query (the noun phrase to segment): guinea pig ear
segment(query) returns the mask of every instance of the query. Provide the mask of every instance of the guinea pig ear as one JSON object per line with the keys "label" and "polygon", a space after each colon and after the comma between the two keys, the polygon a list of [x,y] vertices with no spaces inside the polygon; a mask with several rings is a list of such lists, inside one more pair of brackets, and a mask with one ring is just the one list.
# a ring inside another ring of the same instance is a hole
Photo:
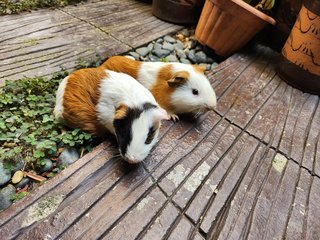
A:
{"label": "guinea pig ear", "polygon": [[128,112],[128,106],[123,103],[120,103],[116,109],[114,119],[122,119],[126,117]]}
{"label": "guinea pig ear", "polygon": [[155,112],[153,117],[153,121],[156,122],[160,122],[162,120],[169,120],[170,118],[170,117],[167,112],[167,111],[160,107],[158,107],[154,110]]}
{"label": "guinea pig ear", "polygon": [[173,77],[174,78],[169,79],[167,82],[170,87],[177,87],[183,85],[186,81],[187,83],[187,81],[189,77],[189,73],[186,71],[180,71],[176,73],[175,73]]}

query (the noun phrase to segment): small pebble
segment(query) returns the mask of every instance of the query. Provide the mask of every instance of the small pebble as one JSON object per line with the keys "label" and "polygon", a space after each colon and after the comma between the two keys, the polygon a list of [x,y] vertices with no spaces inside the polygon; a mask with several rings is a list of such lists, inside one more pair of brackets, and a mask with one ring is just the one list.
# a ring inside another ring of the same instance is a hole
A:
{"label": "small pebble", "polygon": [[23,178],[23,172],[19,170],[20,171],[16,171],[13,176],[11,181],[12,181],[13,184],[16,184],[20,182]]}
{"label": "small pebble", "polygon": [[128,53],[132,56],[137,60],[139,60],[139,56],[140,57],[138,53],[134,52],[130,52]]}
{"label": "small pebble", "polygon": [[189,37],[190,35],[190,33],[188,29],[183,29],[179,32],[186,37]]}
{"label": "small pebble", "polygon": [[187,57],[185,53],[182,49],[180,49],[176,51],[177,56],[180,58],[186,58]]}
{"label": "small pebble", "polygon": [[157,51],[162,49],[162,45],[159,43],[155,43],[154,46],[153,51]]}
{"label": "small pebble", "polygon": [[202,50],[202,46],[201,45],[197,45],[195,48],[195,51],[201,51]]}
{"label": "small pebble", "polygon": [[160,58],[151,54],[151,55],[148,56],[148,59],[153,62],[157,62],[160,61]]}
{"label": "small pebble", "polygon": [[197,63],[197,59],[195,55],[195,50],[193,49],[189,51],[187,55],[189,59],[189,61],[190,59],[192,63]]}
{"label": "small pebble", "polygon": [[151,50],[152,51],[154,44],[153,43],[149,43],[147,47],[148,47],[150,53]]}
{"label": "small pebble", "polygon": [[42,165],[41,166],[39,169],[39,172],[42,173],[43,173],[51,169],[52,169],[53,165],[53,162],[49,159],[45,159],[45,163]]}
{"label": "small pebble", "polygon": [[11,178],[11,174],[10,171],[4,168],[3,162],[0,162],[0,186],[2,186],[8,182],[9,182]]}
{"label": "small pebble", "polygon": [[167,56],[171,53],[170,52],[169,50],[161,49],[157,49],[159,50],[154,49],[153,52],[157,57],[162,58]]}
{"label": "small pebble", "polygon": [[18,156],[14,161],[12,171],[17,171],[23,168],[23,167],[25,163],[22,157],[20,156]]}
{"label": "small pebble", "polygon": [[162,43],[164,41],[162,40],[164,39],[160,38],[156,40],[156,43]]}
{"label": "small pebble", "polygon": [[202,68],[206,69],[206,71],[210,70],[211,69],[211,65],[210,64],[200,63],[199,66],[204,67]]}
{"label": "small pebble", "polygon": [[79,159],[79,155],[78,151],[74,148],[65,148],[61,153],[59,157],[60,163],[60,164],[65,165],[69,165],[73,163],[74,162]]}
{"label": "small pebble", "polygon": [[205,63],[207,62],[207,58],[206,54],[202,51],[198,51],[200,52],[196,52],[195,55],[196,63]]}
{"label": "small pebble", "polygon": [[171,43],[176,43],[176,40],[172,37],[167,35],[167,36],[164,37],[164,41]]}
{"label": "small pebble", "polygon": [[191,63],[188,59],[184,58],[180,58],[180,62],[183,63],[187,64],[191,64]]}
{"label": "small pebble", "polygon": [[174,55],[170,55],[165,58],[169,61],[167,62],[178,62],[178,60],[176,56]]}
{"label": "small pebble", "polygon": [[173,46],[174,50],[178,51],[179,50],[183,50],[184,49],[184,45],[181,43],[175,43]]}
{"label": "small pebble", "polygon": [[167,50],[172,51],[174,50],[174,47],[171,43],[165,42],[162,47],[162,48]]}
{"label": "small pebble", "polygon": [[16,188],[18,188],[22,189],[23,188],[30,183],[30,179],[26,177],[27,178],[23,178],[20,182],[15,185]]}
{"label": "small pebble", "polygon": [[9,184],[9,185],[0,190],[0,211],[5,209],[9,207],[12,203],[11,198],[16,192],[16,188],[11,184]]}
{"label": "small pebble", "polygon": [[137,49],[136,50],[136,51],[140,56],[145,57],[150,51],[148,47],[142,47]]}
{"label": "small pebble", "polygon": [[219,64],[215,62],[214,61],[211,65],[211,69],[212,69],[218,66]]}

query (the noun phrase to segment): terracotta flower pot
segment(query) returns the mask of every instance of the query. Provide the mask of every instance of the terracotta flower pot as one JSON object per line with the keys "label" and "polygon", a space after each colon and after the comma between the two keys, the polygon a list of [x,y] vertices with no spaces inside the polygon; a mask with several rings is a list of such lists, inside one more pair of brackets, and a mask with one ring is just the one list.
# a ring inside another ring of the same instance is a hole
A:
{"label": "terracotta flower pot", "polygon": [[278,69],[277,70],[280,77],[293,86],[306,92],[316,94],[320,94],[320,1],[308,1],[303,4],[293,28],[282,50],[282,54],[277,65]]}
{"label": "terracotta flower pot", "polygon": [[269,23],[275,25],[275,20],[241,0],[206,0],[196,30],[195,35],[197,39],[202,45],[206,45],[213,49],[217,55],[228,56],[245,45],[250,39]]}

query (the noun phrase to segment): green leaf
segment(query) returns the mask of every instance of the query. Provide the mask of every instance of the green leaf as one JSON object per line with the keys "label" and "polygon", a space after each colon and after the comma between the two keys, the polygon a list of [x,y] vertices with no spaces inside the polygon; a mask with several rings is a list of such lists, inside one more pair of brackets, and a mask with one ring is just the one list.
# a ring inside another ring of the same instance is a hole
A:
{"label": "green leaf", "polygon": [[40,158],[45,157],[45,153],[43,151],[39,150],[35,150],[33,155],[36,159]]}

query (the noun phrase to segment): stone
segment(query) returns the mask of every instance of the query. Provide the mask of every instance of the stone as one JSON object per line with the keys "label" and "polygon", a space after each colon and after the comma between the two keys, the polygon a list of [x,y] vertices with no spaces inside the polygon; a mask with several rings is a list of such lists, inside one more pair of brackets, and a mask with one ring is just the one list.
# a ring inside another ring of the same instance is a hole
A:
{"label": "stone", "polygon": [[156,40],[156,43],[162,43],[164,41],[162,40],[164,39],[160,38]]}
{"label": "stone", "polygon": [[139,56],[140,57],[138,53],[134,52],[129,52],[129,54],[137,60],[139,60]]}
{"label": "stone", "polygon": [[184,58],[180,58],[180,62],[183,63],[187,64],[191,64],[191,63],[188,59]]}
{"label": "stone", "polygon": [[2,186],[8,182],[9,182],[11,178],[11,174],[9,170],[5,169],[4,166],[3,162],[0,162],[0,186]]}
{"label": "stone", "polygon": [[207,71],[211,69],[211,65],[209,64],[201,63],[198,65],[202,67]]}
{"label": "stone", "polygon": [[40,168],[39,167],[39,172],[42,173],[43,173],[51,169],[52,169],[53,165],[53,162],[49,159],[45,159],[44,162],[43,166],[42,164]]}
{"label": "stone", "polygon": [[197,52],[195,53],[196,63],[205,63],[207,62],[207,58],[206,54],[202,51]]}
{"label": "stone", "polygon": [[172,37],[167,35],[167,36],[164,37],[164,41],[171,43],[176,43],[176,40]]}
{"label": "stone", "polygon": [[165,58],[169,61],[167,62],[178,62],[178,60],[176,56],[171,54],[172,55],[170,55]]}
{"label": "stone", "polygon": [[189,37],[190,35],[190,33],[188,29],[183,29],[179,32],[186,37]]}
{"label": "stone", "polygon": [[174,50],[174,48],[173,44],[166,42],[165,42],[162,47],[162,48],[167,50],[172,51]]}
{"label": "stone", "polygon": [[16,193],[16,188],[11,184],[9,184],[9,185],[0,190],[0,211],[5,209],[9,207],[12,203],[11,197]]}
{"label": "stone", "polygon": [[169,50],[161,49],[154,49],[153,52],[157,57],[162,58],[167,56],[171,53],[170,52]]}
{"label": "stone", "polygon": [[17,171],[22,169],[25,163],[22,157],[20,155],[16,157],[13,161],[13,166],[12,171]]}
{"label": "stone", "polygon": [[153,51],[161,50],[162,49],[162,45],[159,43],[155,43],[154,46]]}
{"label": "stone", "polygon": [[148,47],[142,47],[137,49],[136,50],[136,51],[140,56],[145,57],[150,51]]}
{"label": "stone", "polygon": [[175,51],[179,50],[183,50],[184,48],[184,47],[183,43],[175,43],[173,46],[174,50],[177,50]]}
{"label": "stone", "polygon": [[21,189],[23,188],[30,183],[30,179],[26,177],[27,178],[23,178],[19,183],[15,184],[15,187]]}
{"label": "stone", "polygon": [[197,63],[197,59],[195,55],[195,49],[194,51],[193,49],[189,51],[187,55],[189,59],[189,61],[190,59],[192,63]]}
{"label": "stone", "polygon": [[202,46],[201,45],[197,45],[195,48],[196,51],[201,51],[202,50]]}
{"label": "stone", "polygon": [[211,69],[212,69],[219,65],[218,63],[214,62],[211,64]]}
{"label": "stone", "polygon": [[150,53],[153,49],[154,44],[153,43],[149,43],[147,47],[149,50]]}
{"label": "stone", "polygon": [[12,181],[13,184],[17,184],[18,183],[23,179],[23,175],[24,175],[22,171],[18,170],[20,171],[16,171],[13,176],[11,181]]}
{"label": "stone", "polygon": [[185,53],[182,49],[180,49],[176,51],[177,56],[180,58],[187,58],[187,57]]}
{"label": "stone", "polygon": [[65,148],[61,153],[59,157],[59,160],[61,165],[69,165],[73,163],[74,162],[79,159],[79,155],[78,151],[74,148]]}
{"label": "stone", "polygon": [[148,56],[148,59],[153,62],[157,62],[160,61],[160,58],[151,54],[151,55]]}

